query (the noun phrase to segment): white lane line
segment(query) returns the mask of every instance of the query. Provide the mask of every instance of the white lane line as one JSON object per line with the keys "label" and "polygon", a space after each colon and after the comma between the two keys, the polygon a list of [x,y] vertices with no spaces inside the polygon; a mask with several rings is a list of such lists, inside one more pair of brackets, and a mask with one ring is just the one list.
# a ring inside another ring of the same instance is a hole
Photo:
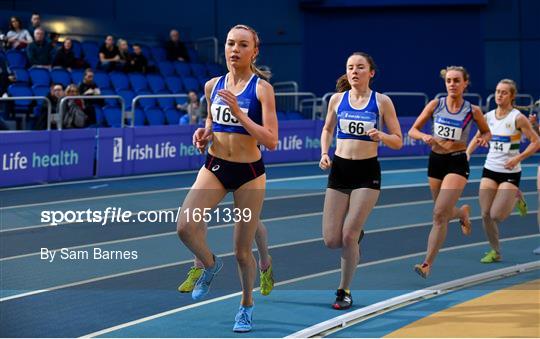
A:
{"label": "white lane line", "polygon": [[[232,298],[241,295],[241,292],[235,293],[211,299],[205,301],[173,309],[153,315],[145,317],[111,327],[82,336],[84,338],[101,336],[105,334],[145,322],[201,306]],[[357,268],[372,266],[425,255],[426,251],[375,261],[358,265]],[[275,286],[280,286],[306,280],[340,272],[340,269],[335,269],[292,279],[276,283]],[[441,249],[440,252],[446,252],[483,245],[488,243],[487,241],[450,247]],[[506,242],[531,238],[540,236],[535,234],[535,235],[520,236],[511,238],[502,239],[501,242]]]}

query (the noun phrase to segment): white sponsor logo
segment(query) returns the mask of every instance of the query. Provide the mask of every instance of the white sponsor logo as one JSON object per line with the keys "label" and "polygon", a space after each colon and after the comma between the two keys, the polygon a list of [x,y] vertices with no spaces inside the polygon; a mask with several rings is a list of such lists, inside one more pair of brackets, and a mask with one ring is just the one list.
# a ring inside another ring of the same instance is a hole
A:
{"label": "white sponsor logo", "polygon": [[122,162],[122,157],[123,141],[122,137],[115,137],[113,140],[113,162]]}

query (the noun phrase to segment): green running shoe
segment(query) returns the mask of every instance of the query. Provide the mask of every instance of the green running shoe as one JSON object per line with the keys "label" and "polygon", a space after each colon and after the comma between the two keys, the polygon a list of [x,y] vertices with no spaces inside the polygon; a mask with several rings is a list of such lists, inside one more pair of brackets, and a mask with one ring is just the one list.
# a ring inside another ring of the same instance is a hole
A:
{"label": "green running shoe", "polygon": [[182,293],[191,293],[194,288],[195,284],[201,275],[203,271],[203,268],[193,266],[188,272],[186,280],[178,287],[178,291]]}
{"label": "green running shoe", "polygon": [[274,281],[273,276],[272,265],[267,268],[269,269],[264,271],[260,271],[260,290],[262,295],[266,296],[270,294],[274,286]]}
{"label": "green running shoe", "polygon": [[501,261],[502,258],[500,254],[499,254],[494,250],[490,250],[490,251],[485,253],[485,256],[479,261],[482,263],[492,263]]}
{"label": "green running shoe", "polygon": [[517,209],[520,216],[526,216],[528,212],[527,204],[525,200],[521,191],[518,191],[517,196],[518,200],[516,204],[516,209]]}

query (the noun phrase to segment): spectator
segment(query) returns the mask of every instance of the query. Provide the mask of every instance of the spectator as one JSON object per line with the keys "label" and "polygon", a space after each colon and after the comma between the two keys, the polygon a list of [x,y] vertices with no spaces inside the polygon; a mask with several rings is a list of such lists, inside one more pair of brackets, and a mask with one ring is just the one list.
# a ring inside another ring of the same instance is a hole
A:
{"label": "spectator", "polygon": [[187,113],[189,117],[190,124],[197,124],[202,117],[202,106],[199,101],[197,93],[194,91],[188,91],[188,101],[184,104],[180,105],[179,103],[176,108]]}
{"label": "spectator", "polygon": [[135,72],[146,73],[148,64],[147,58],[143,55],[141,46],[138,44],[134,44],[133,47],[133,52],[131,55],[130,63],[129,63],[127,71],[130,72]]}
{"label": "spectator", "polygon": [[62,43],[59,42],[60,34],[59,34],[55,32],[50,32],[49,35],[49,41],[50,43],[53,47],[55,51],[56,51],[61,48],[62,44]]}
{"label": "spectator", "polygon": [[167,59],[171,61],[181,61],[190,62],[189,57],[187,49],[183,42],[180,41],[179,34],[177,30],[174,29],[170,31],[170,40],[166,42],[165,47],[167,55]]}
{"label": "spectator", "polygon": [[46,41],[45,37],[45,33],[43,29],[38,27],[34,32],[35,41],[30,44],[27,49],[27,54],[30,65],[36,66],[41,66],[50,67],[52,63],[53,53],[54,55],[54,49],[50,43]]}
{"label": "spectator", "polygon": [[110,35],[106,37],[105,41],[101,47],[99,51],[99,60],[100,62],[99,67],[107,71],[111,71],[119,68],[120,57],[118,48],[115,45],[113,36]]}
{"label": "spectator", "polygon": [[[94,74],[91,68],[87,68],[84,74],[83,81],[79,85],[78,89],[80,94],[87,96],[101,95],[101,92],[97,85],[94,81]],[[104,99],[95,99],[93,100],[84,100],[84,110],[88,117],[87,124],[92,124],[96,122],[95,105],[104,105]]]}
{"label": "spectator", "polygon": [[118,39],[117,45],[119,53],[120,63],[122,65],[122,69],[126,72],[130,64],[131,58],[129,50],[128,42],[126,40],[122,39]]}
{"label": "spectator", "polygon": [[[62,84],[56,83],[52,83],[50,87],[50,91],[47,97],[51,103],[51,113],[58,113],[59,106],[58,105],[60,100],[65,96],[64,91]],[[33,129],[39,130],[43,130],[47,128],[47,115],[48,115],[46,102],[44,102],[41,109],[41,113],[38,117]],[[51,126],[56,126],[56,120],[51,121]]]}
{"label": "spectator", "polygon": [[[63,128],[67,129],[72,128],[82,128],[88,125],[88,117],[85,112],[85,107],[84,103],[82,99],[67,99],[67,108],[64,114],[63,119]],[[70,84],[66,89],[66,96],[79,96],[79,91],[78,87],[74,84]]]}
{"label": "spectator", "polygon": [[70,38],[66,38],[63,43],[62,47],[57,51],[53,62],[53,66],[57,66],[65,68],[69,70],[73,68],[81,68],[85,67],[85,63],[83,59],[78,59],[75,55],[72,47],[72,41]]}
{"label": "spectator", "polygon": [[17,17],[13,16],[10,20],[10,26],[9,24],[10,29],[7,34],[8,47],[18,49],[22,49],[27,47],[33,41],[32,37],[28,31],[23,28],[21,20]]}
{"label": "spectator", "polygon": [[29,32],[33,37],[35,29],[39,27],[43,27],[41,25],[41,21],[40,14],[36,12],[34,12],[33,14],[32,12],[30,23]]}

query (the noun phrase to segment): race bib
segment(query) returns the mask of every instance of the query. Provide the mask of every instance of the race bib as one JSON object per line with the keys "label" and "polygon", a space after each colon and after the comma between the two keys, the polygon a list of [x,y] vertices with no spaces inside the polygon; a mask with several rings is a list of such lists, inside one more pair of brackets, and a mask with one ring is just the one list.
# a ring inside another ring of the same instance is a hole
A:
{"label": "race bib", "polygon": [[352,120],[344,119],[340,119],[340,130],[344,133],[352,135],[361,136],[366,135],[366,132],[374,127],[374,122],[368,121]]}
{"label": "race bib", "polygon": [[437,117],[434,123],[434,135],[440,138],[447,139],[456,140],[460,140],[462,132],[461,123],[460,121],[445,118]]}
{"label": "race bib", "polygon": [[511,137],[499,136],[493,136],[491,140],[490,141],[490,151],[498,153],[508,153],[510,150],[511,145],[510,138]]}
{"label": "race bib", "polygon": [[[235,126],[242,126],[240,122],[234,116],[231,112],[230,107],[226,105],[212,104],[211,107],[212,118],[214,122],[224,125]],[[247,115],[248,110],[243,108],[239,108]]]}

